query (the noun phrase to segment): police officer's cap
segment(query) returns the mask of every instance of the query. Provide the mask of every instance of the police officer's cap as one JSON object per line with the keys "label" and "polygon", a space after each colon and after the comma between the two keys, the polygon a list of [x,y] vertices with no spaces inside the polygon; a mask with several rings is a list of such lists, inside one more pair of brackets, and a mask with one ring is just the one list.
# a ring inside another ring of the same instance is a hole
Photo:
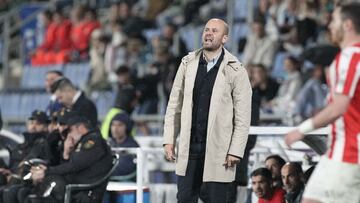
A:
{"label": "police officer's cap", "polygon": [[86,118],[82,116],[77,115],[73,117],[72,117],[68,120],[66,124],[70,127],[74,125],[80,124],[84,124],[88,126],[90,126],[90,121]]}
{"label": "police officer's cap", "polygon": [[34,111],[33,111],[31,115],[28,119],[31,120],[35,120],[39,122],[40,123],[44,124],[48,124],[50,121],[48,117],[44,111],[36,110]]}
{"label": "police officer's cap", "polygon": [[67,125],[67,124],[71,118],[75,117],[78,115],[75,112],[65,108],[62,108],[57,114],[57,122],[61,125]]}

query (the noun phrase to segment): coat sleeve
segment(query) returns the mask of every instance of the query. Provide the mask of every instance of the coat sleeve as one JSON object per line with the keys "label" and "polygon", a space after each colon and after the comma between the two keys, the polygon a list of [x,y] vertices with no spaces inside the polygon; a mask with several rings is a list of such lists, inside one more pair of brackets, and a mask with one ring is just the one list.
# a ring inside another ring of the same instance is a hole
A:
{"label": "coat sleeve", "polygon": [[163,144],[175,144],[178,133],[179,135],[180,129],[181,109],[182,109],[184,89],[185,73],[187,62],[187,61],[186,57],[184,57],[175,77],[175,78],[170,95],[167,107],[165,116],[164,131]]}
{"label": "coat sleeve", "polygon": [[249,130],[251,117],[251,107],[252,91],[250,83],[247,72],[244,67],[240,67],[236,73],[234,77],[232,94],[234,106],[234,129],[232,137],[228,154],[235,155],[233,156],[243,157],[244,152],[246,145],[248,137]]}

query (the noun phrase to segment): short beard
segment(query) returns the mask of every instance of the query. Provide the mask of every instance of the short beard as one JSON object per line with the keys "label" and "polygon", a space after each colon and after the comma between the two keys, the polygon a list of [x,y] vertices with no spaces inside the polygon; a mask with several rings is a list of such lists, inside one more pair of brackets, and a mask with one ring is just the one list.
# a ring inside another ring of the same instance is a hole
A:
{"label": "short beard", "polygon": [[213,51],[215,50],[211,47],[204,47],[203,49],[207,51]]}
{"label": "short beard", "polygon": [[342,28],[340,29],[335,33],[333,34],[335,35],[331,34],[331,42],[336,45],[339,46],[340,46],[343,40],[344,36],[344,32]]}
{"label": "short beard", "polygon": [[220,45],[216,47],[212,46],[213,47],[204,47],[204,46],[203,44],[203,49],[210,52],[213,51],[217,50],[222,46]]}

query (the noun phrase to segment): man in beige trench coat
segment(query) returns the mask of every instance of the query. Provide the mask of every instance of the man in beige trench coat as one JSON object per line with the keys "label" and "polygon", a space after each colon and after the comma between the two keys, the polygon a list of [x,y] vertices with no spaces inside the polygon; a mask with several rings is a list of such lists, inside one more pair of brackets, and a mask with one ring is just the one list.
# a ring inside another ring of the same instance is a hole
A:
{"label": "man in beige trench coat", "polygon": [[[219,19],[211,19],[206,23],[202,36],[202,48],[190,53],[183,58],[175,78],[166,111],[164,129],[164,147],[166,158],[176,162],[176,173],[178,177],[178,192],[177,197],[179,203],[188,203],[197,202],[201,186],[203,189],[202,198],[207,203],[219,203],[226,202],[226,195],[229,185],[235,179],[236,165],[242,158],[247,141],[248,133],[250,124],[252,91],[246,70],[238,60],[223,47],[228,38],[229,29],[226,23]],[[175,145],[177,150],[175,155]],[[179,137],[177,145],[177,137]]]}

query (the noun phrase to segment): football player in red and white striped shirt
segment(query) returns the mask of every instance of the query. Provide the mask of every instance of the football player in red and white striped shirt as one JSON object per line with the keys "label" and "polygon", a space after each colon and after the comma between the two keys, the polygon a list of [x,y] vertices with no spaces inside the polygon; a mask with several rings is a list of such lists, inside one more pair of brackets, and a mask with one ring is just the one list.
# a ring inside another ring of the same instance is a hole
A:
{"label": "football player in red and white striped shirt", "polygon": [[329,135],[329,148],[327,154],[323,156],[316,168],[307,185],[304,193],[302,203],[337,202],[335,203],[360,202],[360,105],[360,31],[360,3],[350,3],[336,7],[332,15],[333,19],[329,27],[332,40],[341,47],[342,51],[337,56],[329,68],[329,72],[327,77],[330,90],[329,95],[329,103],[323,110],[313,117],[305,121],[297,127],[298,128],[286,135],[285,141],[288,146],[295,142],[304,138],[305,134],[329,124],[331,125],[331,132]]}

